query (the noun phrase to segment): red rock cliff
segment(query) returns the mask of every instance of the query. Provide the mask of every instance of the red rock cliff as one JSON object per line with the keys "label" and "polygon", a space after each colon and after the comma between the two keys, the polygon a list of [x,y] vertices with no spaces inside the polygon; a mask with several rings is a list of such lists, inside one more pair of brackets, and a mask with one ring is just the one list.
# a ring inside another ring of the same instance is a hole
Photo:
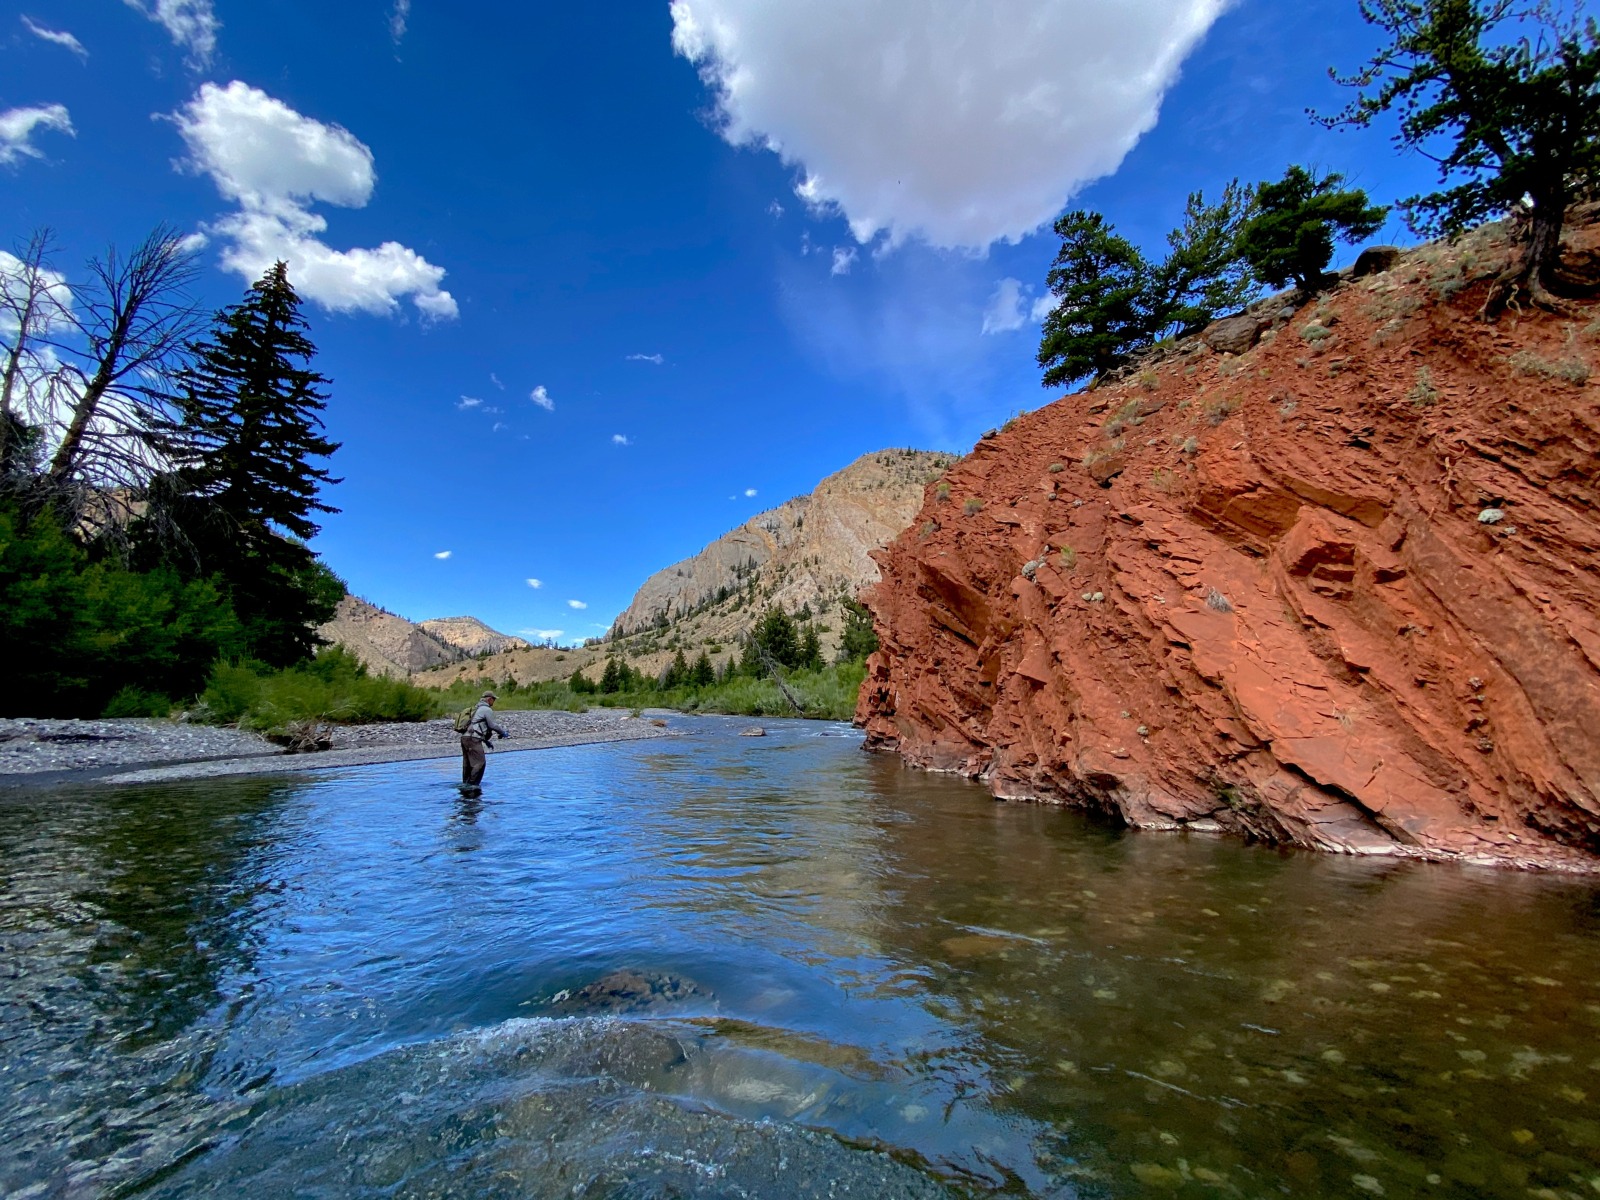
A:
{"label": "red rock cliff", "polygon": [[1485,275],[1505,252],[1487,233],[1455,250],[1429,247],[1293,313],[1243,355],[1218,354],[1196,339],[1128,381],[1057,401],[985,440],[933,487],[909,530],[878,555],[884,579],[869,595],[881,640],[857,712],[872,749],[898,752],[911,764],[985,778],[997,797],[1051,800],[1102,809],[1137,827],[1223,831],[1332,850],[1582,867],[1600,867],[1600,379],[1587,381],[1600,313],[1508,315],[1493,326],[1476,320]]}

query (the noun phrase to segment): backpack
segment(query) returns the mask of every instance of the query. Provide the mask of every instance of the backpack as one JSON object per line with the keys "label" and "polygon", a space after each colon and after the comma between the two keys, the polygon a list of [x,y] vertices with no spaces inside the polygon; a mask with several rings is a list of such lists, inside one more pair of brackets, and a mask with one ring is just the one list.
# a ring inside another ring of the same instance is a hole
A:
{"label": "backpack", "polygon": [[471,730],[477,706],[476,703],[456,713],[453,723],[454,731],[459,734],[466,734]]}

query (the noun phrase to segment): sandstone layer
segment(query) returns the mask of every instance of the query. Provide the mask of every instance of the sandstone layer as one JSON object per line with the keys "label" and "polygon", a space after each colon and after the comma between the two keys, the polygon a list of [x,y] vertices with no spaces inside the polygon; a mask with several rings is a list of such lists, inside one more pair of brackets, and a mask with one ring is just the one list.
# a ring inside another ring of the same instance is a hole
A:
{"label": "sandstone layer", "polygon": [[897,752],[912,764],[986,779],[996,796],[1091,806],[1137,827],[1221,831],[1328,850],[1596,869],[1600,859],[1600,394],[1588,378],[1600,311],[1508,314],[1492,326],[1476,318],[1487,283],[1510,252],[1492,228],[1452,248],[1429,246],[1304,307],[1263,306],[1264,338],[1240,355],[1218,353],[1197,337],[1118,383],[1061,399],[984,441],[929,491],[911,528],[879,555],[884,580],[867,594],[881,638],[857,712],[871,748]]}

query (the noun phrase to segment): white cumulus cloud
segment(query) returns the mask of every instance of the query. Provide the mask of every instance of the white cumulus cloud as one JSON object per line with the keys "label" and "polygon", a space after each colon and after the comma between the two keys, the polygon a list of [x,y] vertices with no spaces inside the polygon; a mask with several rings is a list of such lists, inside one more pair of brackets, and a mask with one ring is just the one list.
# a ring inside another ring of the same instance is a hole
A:
{"label": "white cumulus cloud", "polygon": [[752,0],[672,0],[673,47],[696,66],[716,97],[723,137],[731,143],[763,145],[803,174],[796,193],[810,205],[840,209],[862,243],[883,232],[893,244],[915,235],[937,246],[983,248],[1000,239],[1016,240],[1053,218],[1078,188],[1113,171],[1154,121],[1183,61],[1232,0],[876,0],[810,0],[805,4]]}
{"label": "white cumulus cloud", "polygon": [[174,44],[187,49],[191,64],[197,67],[208,65],[215,51],[217,34],[221,24],[214,11],[212,0],[123,0],[127,5],[165,28]]}
{"label": "white cumulus cloud", "polygon": [[527,628],[518,630],[519,635],[534,641],[542,641],[558,639],[565,635],[563,629],[543,629]]}
{"label": "white cumulus cloud", "polygon": [[572,599],[567,601],[568,606],[572,609],[577,610],[583,610],[588,608],[587,603],[579,600]]}
{"label": "white cumulus cloud", "polygon": [[449,550],[443,550],[445,551],[436,552],[433,556],[435,559],[443,561],[451,558],[453,552]]}
{"label": "white cumulus cloud", "polygon": [[26,29],[35,36],[47,42],[63,47],[85,61],[89,57],[87,49],[83,45],[73,34],[67,31],[53,29],[40,25],[24,14],[21,19]]}
{"label": "white cumulus cloud", "polygon": [[539,407],[547,411],[552,411],[555,407],[553,399],[549,396],[547,389],[544,385],[537,385],[530,394],[530,400]]}
{"label": "white cumulus cloud", "polygon": [[754,498],[759,493],[755,487],[745,488],[744,495],[748,498]]}
{"label": "white cumulus cloud", "polygon": [[612,435],[611,440],[613,444],[620,446],[628,446],[632,444],[630,438],[623,434],[618,433]]}
{"label": "white cumulus cloud", "polygon": [[239,209],[209,226],[225,240],[222,264],[253,281],[277,260],[288,261],[296,289],[331,311],[390,315],[406,296],[426,319],[455,318],[459,310],[451,294],[439,287],[445,272],[399,242],[386,242],[374,249],[334,250],[321,239],[328,222],[309,208],[316,202],[361,209],[371,200],[376,181],[372,151],[345,129],[307,118],[260,90],[236,80],[225,87],[206,82],[174,119],[190,153],[185,166],[210,176],[224,198],[237,203]]}
{"label": "white cumulus cloud", "polygon": [[14,108],[0,113],[0,165],[11,166],[20,163],[23,158],[42,158],[44,153],[31,143],[34,133],[40,129],[51,130],[72,136],[76,134],[67,107],[53,103],[44,105]]}
{"label": "white cumulus cloud", "polygon": [[542,588],[543,582],[536,578],[529,578],[525,581],[529,587],[536,590]]}

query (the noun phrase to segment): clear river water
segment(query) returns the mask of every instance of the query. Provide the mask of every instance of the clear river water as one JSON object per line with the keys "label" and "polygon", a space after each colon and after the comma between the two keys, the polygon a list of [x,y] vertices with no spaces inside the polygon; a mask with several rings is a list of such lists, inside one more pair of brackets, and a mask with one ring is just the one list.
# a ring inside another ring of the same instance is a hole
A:
{"label": "clear river water", "polygon": [[738,737],[745,721],[673,717],[671,739],[493,756],[482,801],[459,799],[450,762],[415,762],[292,778],[22,791],[0,797],[0,1196],[568,1197],[645,1200],[679,1197],[1600,1197],[1600,889],[1593,881],[1282,851],[1196,836],[1125,832],[1058,808],[993,802],[982,788],[865,754],[848,726],[767,721],[767,738]]}

